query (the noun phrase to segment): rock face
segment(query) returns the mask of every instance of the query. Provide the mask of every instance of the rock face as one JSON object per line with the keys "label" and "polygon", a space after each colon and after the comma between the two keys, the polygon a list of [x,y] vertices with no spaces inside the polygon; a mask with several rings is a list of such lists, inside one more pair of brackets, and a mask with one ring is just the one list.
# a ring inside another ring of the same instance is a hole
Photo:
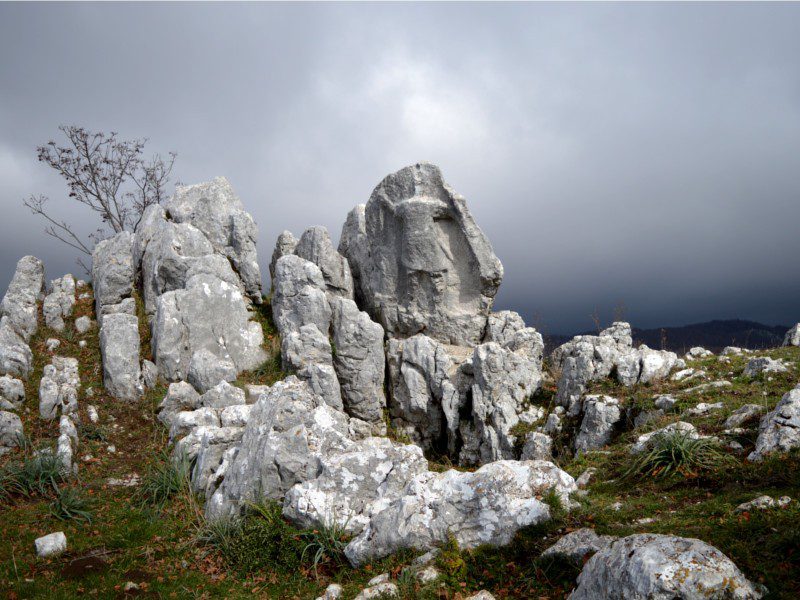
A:
{"label": "rock face", "polygon": [[62,332],[65,326],[64,318],[70,316],[75,302],[75,281],[72,275],[68,274],[51,282],[51,291],[45,298],[43,302],[43,313],[46,325],[50,328]]}
{"label": "rock face", "polygon": [[92,256],[92,278],[94,289],[96,312],[99,319],[104,313],[105,307],[119,304],[132,295],[134,280],[133,245],[133,234],[123,231],[108,239],[101,241],[95,246]]}
{"label": "rock face", "polygon": [[318,266],[311,262],[294,255],[287,255],[278,260],[275,267],[274,290],[272,304],[273,316],[277,327],[282,336],[298,330],[305,325],[314,324],[320,332],[328,333],[332,314],[325,291],[326,287],[323,275]]}
{"label": "rock face", "polygon": [[670,600],[677,598],[688,600],[705,600],[709,598],[727,598],[741,600],[753,600],[763,597],[761,591],[744,576],[728,557],[715,548],[699,540],[665,535],[639,534],[626,537],[613,542],[598,551],[586,564],[577,581],[577,588],[570,596],[570,600],[592,600],[630,598],[646,598],[654,600]]}
{"label": "rock face", "polygon": [[782,346],[800,346],[800,323],[797,323],[795,326],[788,330],[784,338]]}
{"label": "rock face", "polygon": [[122,313],[105,315],[99,334],[99,340],[103,364],[104,386],[110,394],[116,398],[131,401],[141,397],[143,390],[139,358],[140,344],[138,320],[135,316]]}
{"label": "rock face", "polygon": [[19,446],[23,435],[23,425],[19,416],[12,412],[4,410],[0,410],[0,456],[6,453],[12,448]]}
{"label": "rock face", "polygon": [[284,230],[278,237],[271,259],[270,266],[269,268],[271,281],[274,281],[275,275],[275,267],[277,262],[281,257],[294,254],[298,241],[290,231]]}
{"label": "rock face", "polygon": [[383,557],[404,548],[428,549],[447,540],[451,534],[463,550],[483,544],[501,545],[508,543],[519,528],[544,521],[550,518],[549,506],[536,498],[552,488],[565,499],[576,487],[573,478],[548,461],[517,462],[513,461],[498,461],[484,466],[472,473],[451,470],[444,473],[426,473],[416,477],[409,483],[402,495],[372,517],[366,528],[348,544],[344,552],[352,564],[359,565],[369,560]]}
{"label": "rock face", "polygon": [[200,231],[210,242],[215,253],[227,257],[243,284],[246,292],[253,302],[261,303],[261,275],[256,253],[257,227],[251,216],[245,211],[241,201],[226,178],[218,177],[210,182],[187,186],[177,186],[175,195],[165,205],[166,212],[175,223],[189,223]]}
{"label": "rock face", "polygon": [[465,200],[445,183],[438,168],[428,163],[417,163],[388,176],[375,188],[365,208],[362,222],[359,209],[345,222],[340,250],[348,260],[359,286],[358,296],[371,316],[382,325],[390,337],[406,337],[422,332],[439,341],[459,345],[474,345],[480,342],[484,334],[491,305],[502,279],[502,265],[495,255],[488,240],[475,223],[467,208]]}
{"label": "rock face", "polygon": [[759,428],[759,433],[754,450],[747,458],[751,461],[761,461],[765,455],[777,452],[785,453],[800,446],[800,384],[798,386],[786,393],[774,409],[762,418]]}
{"label": "rock face", "polygon": [[608,396],[600,395],[591,395],[585,397],[583,401],[584,413],[579,432],[575,439],[575,449],[578,453],[601,448],[609,443],[615,428],[622,418],[622,412],[619,405],[619,400]]}
{"label": "rock face", "polygon": [[18,261],[15,272],[0,305],[0,317],[6,318],[11,328],[27,343],[36,331],[38,327],[38,309],[37,302],[42,298],[44,290],[44,266],[40,260],[32,256],[25,256]]}
{"label": "rock face", "polygon": [[330,294],[340,296],[349,299],[353,299],[353,281],[348,261],[333,247],[326,227],[316,226],[306,230],[301,237],[294,250],[294,254],[317,265],[321,270],[327,290]]}

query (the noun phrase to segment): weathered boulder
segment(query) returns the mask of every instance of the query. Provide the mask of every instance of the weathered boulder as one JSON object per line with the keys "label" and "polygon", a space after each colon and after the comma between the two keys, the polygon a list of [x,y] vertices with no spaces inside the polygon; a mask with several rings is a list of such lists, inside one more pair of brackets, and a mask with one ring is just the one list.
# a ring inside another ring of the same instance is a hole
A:
{"label": "weathered boulder", "polygon": [[12,323],[10,316],[4,315],[0,320],[0,373],[26,378],[31,370],[33,357],[32,352],[26,341],[15,329]]}
{"label": "weathered boulder", "polygon": [[22,405],[25,399],[25,390],[23,382],[8,375],[0,376],[0,410],[18,410]]}
{"label": "weathered boulder", "polygon": [[305,325],[311,324],[316,325],[320,332],[326,333],[330,330],[331,310],[326,293],[326,285],[321,271],[318,266],[311,262],[294,255],[287,255],[278,260],[275,267],[274,290],[272,302],[273,317],[277,328],[283,337]]}
{"label": "weathered boulder", "polygon": [[294,254],[298,241],[290,231],[284,230],[278,237],[271,259],[269,269],[271,279],[274,283],[276,263],[281,257]]}
{"label": "weathered boulder", "polygon": [[245,393],[242,389],[230,384],[226,381],[220,381],[218,384],[207,391],[199,397],[198,402],[199,406],[221,409],[232,406],[242,405],[246,405]]}
{"label": "weathered boulder", "polygon": [[499,545],[508,544],[518,529],[528,525],[544,522],[550,518],[549,506],[537,498],[552,488],[567,504],[569,494],[576,490],[574,479],[551,463],[544,461],[498,461],[485,465],[474,472],[460,472],[453,470],[442,473],[427,472],[417,476],[409,483],[402,495],[379,512],[373,514],[367,527],[347,545],[345,553],[352,564],[359,565],[369,560],[386,556],[404,548],[427,550],[446,541],[451,534],[463,550],[483,544]]}
{"label": "weathered boulder", "polygon": [[640,357],[641,370],[637,382],[642,384],[666,378],[670,372],[678,363],[678,358],[676,354],[672,352],[663,350],[653,350],[642,344],[638,350]]}
{"label": "weathered boulder", "polygon": [[677,435],[681,435],[686,436],[691,439],[699,439],[701,436],[693,425],[682,421],[678,421],[660,429],[642,435],[638,437],[636,442],[632,446],[630,452],[634,454],[643,452],[653,447],[660,438]]}
{"label": "weathered boulder", "polygon": [[714,356],[713,352],[710,351],[700,346],[690,348],[684,357],[688,360],[702,359]]}
{"label": "weathered boulder", "polygon": [[534,431],[526,433],[524,444],[521,451],[520,460],[553,460],[552,449],[553,439],[548,435],[541,432]]}
{"label": "weathered boulder", "polygon": [[733,412],[725,421],[724,426],[727,429],[737,428],[756,420],[762,415],[765,410],[765,407],[757,404],[746,404]]}
{"label": "weathered boulder", "polygon": [[190,411],[183,411],[172,414],[169,420],[169,434],[170,440],[176,440],[182,438],[191,431],[197,428],[206,427],[220,427],[219,411],[215,409],[207,407],[203,407]]}
{"label": "weathered boulder", "polygon": [[482,340],[493,299],[502,279],[502,265],[495,255],[487,238],[474,222],[464,199],[445,183],[437,166],[427,163],[417,163],[388,176],[375,188],[364,210],[363,231],[359,208],[349,216],[344,228],[339,249],[348,260],[359,284],[358,296],[371,316],[382,325],[390,337],[407,337],[421,332],[441,342],[460,345],[475,345]]}
{"label": "weathered boulder", "polygon": [[284,370],[295,373],[299,379],[308,382],[313,391],[322,397],[326,403],[338,410],[342,410],[343,406],[340,385],[333,365],[332,348],[329,340],[314,324],[302,325],[297,331],[290,332],[283,338],[281,350]]}
{"label": "weathered boulder", "polygon": [[236,380],[238,372],[235,364],[229,355],[225,354],[221,356],[206,347],[202,347],[192,355],[186,377],[187,381],[191,384],[202,394],[210,390],[222,381],[227,382]]}
{"label": "weathered boulder", "polygon": [[[6,317],[11,328],[27,343],[36,331],[38,327],[38,301],[42,298],[44,291],[44,265],[38,258],[31,256],[25,256],[18,261],[15,272],[0,305],[0,317]],[[4,341],[0,339],[0,345]]]}
{"label": "weathered boulder", "polygon": [[96,312],[98,316],[103,314],[103,307],[107,305],[115,305],[132,296],[134,281],[133,241],[133,233],[123,231],[108,239],[99,242],[95,247],[92,254],[92,277]]}
{"label": "weathered boulder", "polygon": [[489,315],[484,341],[488,342],[492,341],[504,345],[512,341],[517,333],[526,327],[523,319],[518,313],[508,310],[503,311],[494,312]]}
{"label": "weathered boulder", "polygon": [[605,395],[588,395],[583,400],[584,415],[577,435],[574,442],[574,446],[577,453],[601,448],[607,445],[611,440],[614,430],[622,419],[622,412],[619,405],[619,400]]}
{"label": "weathered boulder", "polygon": [[583,566],[586,559],[605,547],[617,538],[609,535],[598,535],[592,528],[581,528],[567,534],[560,538],[558,542],[544,551],[541,555],[542,558],[556,558],[570,562],[578,566]]}
{"label": "weathered boulder", "polygon": [[0,410],[0,456],[6,453],[12,448],[19,446],[22,441],[24,433],[22,421],[18,415],[12,412]]}
{"label": "weathered boulder", "polygon": [[348,437],[348,421],[345,414],[330,407],[307,384],[293,375],[270,387],[268,392],[262,395],[253,407],[243,435],[239,451],[220,486],[206,503],[206,517],[213,520],[237,514],[248,503],[266,498],[279,499],[294,485],[315,478],[319,473],[320,459],[337,451],[344,450],[352,444]]}
{"label": "weathered boulder", "polygon": [[397,444],[386,438],[372,437],[355,443],[350,450],[320,458],[320,474],[314,479],[296,485],[287,492],[284,503],[283,515],[302,528],[312,528],[336,525],[351,534],[359,534],[368,523],[370,515],[379,512],[402,494],[406,486],[414,476],[427,472],[427,462],[418,446]]}
{"label": "weathered boulder", "polygon": [[262,348],[263,332],[260,324],[251,320],[247,305],[239,288],[212,275],[195,275],[187,281],[186,288],[164,293],[158,299],[152,339],[154,361],[163,377],[171,382],[187,378],[192,358],[197,351],[206,350],[221,359],[230,360],[239,372],[257,367],[266,359],[266,354]]}
{"label": "weathered boulder", "polygon": [[766,414],[760,422],[759,433],[754,450],[747,458],[751,461],[761,461],[766,455],[776,452],[784,453],[800,446],[800,384],[784,395],[773,411]]}
{"label": "weathered boulder", "polygon": [[141,381],[141,369],[139,360],[140,342],[138,324],[138,319],[134,316],[122,313],[106,315],[103,319],[103,324],[99,333],[99,342],[102,359],[104,386],[109,393],[116,398],[130,401],[139,398],[144,391]]}
{"label": "weathered boulder", "polygon": [[800,346],[800,323],[798,323],[788,330],[784,338],[782,346]]}
{"label": "weathered boulder", "polygon": [[749,360],[743,372],[744,377],[754,377],[762,373],[779,373],[786,372],[788,369],[782,360],[774,360],[769,357],[757,357]]}
{"label": "weathered boulder", "polygon": [[256,252],[257,226],[251,216],[245,211],[242,203],[225,177],[218,177],[209,182],[186,186],[178,186],[174,195],[165,205],[166,214],[176,223],[189,223],[202,232],[212,245],[215,253],[227,257],[243,283],[246,294],[256,303],[261,303],[261,275]]}
{"label": "weathered boulder", "polygon": [[331,326],[332,338],[336,350],[333,359],[333,363],[341,388],[342,399],[345,410],[349,415],[373,424],[381,424],[383,420],[383,410],[386,406],[386,399],[384,391],[385,363],[383,340],[384,332],[382,327],[370,319],[367,313],[359,310],[354,301],[344,298],[331,298],[332,320]]}
{"label": "weathered boulder", "polygon": [[705,600],[709,598],[724,598],[742,600],[754,600],[762,597],[762,591],[747,579],[730,559],[717,549],[699,540],[666,535],[638,534],[616,540],[599,550],[585,565],[577,581],[577,588],[570,596],[570,600],[592,600],[630,598],[647,598],[653,600],[672,600],[676,598],[687,600]]}
{"label": "weathered boulder", "polygon": [[191,384],[184,381],[169,384],[168,392],[160,404],[158,417],[160,421],[168,425],[172,415],[178,412],[186,410],[194,410],[201,406],[200,399],[200,395]]}
{"label": "weathered boulder", "polygon": [[332,295],[349,299],[353,299],[353,280],[348,262],[333,246],[326,228],[321,226],[316,226],[308,229],[303,233],[294,251],[296,255],[317,265],[320,269],[324,278],[327,292]]}
{"label": "weathered boulder", "polygon": [[69,415],[77,411],[78,407],[77,399],[80,382],[77,359],[72,357],[64,357],[54,356],[50,364],[45,365],[39,387],[39,410],[41,418],[47,420],[53,420],[58,416],[58,412]]}
{"label": "weathered boulder", "polygon": [[70,316],[75,302],[75,282],[74,278],[70,273],[62,277],[51,282],[51,291],[44,299],[42,307],[45,323],[48,327],[57,331],[63,331],[65,325],[64,318]]}

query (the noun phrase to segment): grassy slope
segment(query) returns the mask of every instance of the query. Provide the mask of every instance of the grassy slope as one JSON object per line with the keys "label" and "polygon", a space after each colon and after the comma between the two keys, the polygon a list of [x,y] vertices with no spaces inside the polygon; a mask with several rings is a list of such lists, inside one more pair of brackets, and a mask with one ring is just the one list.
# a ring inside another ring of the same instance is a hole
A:
{"label": "grassy slope", "polygon": [[[315,598],[332,580],[345,585],[345,598],[352,598],[373,575],[389,570],[406,598],[458,598],[485,587],[499,597],[561,598],[568,594],[577,570],[536,559],[539,553],[567,531],[587,525],[614,536],[649,531],[697,537],[715,545],[732,558],[748,577],[766,584],[776,599],[800,597],[800,456],[795,454],[752,466],[739,460],[721,471],[665,481],[619,478],[631,461],[626,447],[635,434],[624,433],[605,451],[572,458],[564,451],[559,464],[576,477],[589,465],[599,471],[581,508],[568,513],[556,509],[552,523],[521,531],[511,546],[463,552],[450,545],[437,562],[444,575],[442,586],[421,587],[402,574],[402,567],[415,555],[410,552],[354,571],[331,556],[314,570],[310,555],[299,554],[295,565],[286,560],[245,572],[214,547],[197,542],[203,526],[198,501],[184,489],[172,497],[161,510],[142,502],[135,488],[109,487],[105,480],[135,473],[144,476],[162,459],[167,445],[164,429],[155,418],[155,408],[166,390],[161,386],[132,406],[104,395],[96,328],[86,334],[87,348],[80,349],[78,334],[57,334],[42,328],[32,342],[37,362],[29,381],[23,420],[34,445],[52,444],[57,436],[58,422],[46,423],[38,418],[38,384],[44,364],[50,361],[43,344],[49,336],[61,339],[60,355],[80,357],[83,390],[92,386],[96,396],[80,400],[82,422],[87,423],[86,406],[94,403],[101,413],[101,426],[83,429],[78,457],[93,456],[88,462],[81,459],[79,479],[65,484],[80,489],[93,505],[93,522],[58,521],[49,510],[52,494],[47,497],[13,497],[0,507],[6,544],[0,544],[0,589],[10,598],[69,598],[81,595],[108,599],[136,595],[171,598],[217,597]],[[697,362],[714,378],[727,378],[734,387],[681,398],[681,410],[701,402],[724,402],[725,408],[707,417],[689,419],[705,433],[718,433],[727,414],[746,403],[765,404],[769,409],[799,380],[800,349],[776,349],[767,353],[794,363],[792,372],[750,381],[738,377],[747,359],[734,357],[729,365],[713,359]],[[235,556],[256,559],[269,549],[274,557],[301,550],[308,534],[289,529],[269,542],[276,548],[258,548],[266,528],[253,517]],[[650,406],[652,396],[689,387],[694,384],[666,382],[628,389],[603,381],[593,391],[611,393],[628,405]],[[763,493],[792,496],[795,500],[787,509],[734,516],[735,506]],[[36,559],[33,547],[35,537],[63,529],[69,541],[69,553],[52,559]],[[268,383],[281,376],[278,360],[273,360],[238,381]],[[263,310],[260,314],[273,356],[280,346]],[[74,317],[92,313],[91,299],[77,304]],[[675,414],[637,431],[635,435],[677,419]],[[552,386],[534,400],[546,404],[552,401]],[[123,588],[128,580],[137,583],[141,589],[126,593]],[[150,347],[146,327],[142,327],[145,350]],[[648,524],[636,524],[643,516],[655,519]],[[105,450],[112,443],[117,453]]]}

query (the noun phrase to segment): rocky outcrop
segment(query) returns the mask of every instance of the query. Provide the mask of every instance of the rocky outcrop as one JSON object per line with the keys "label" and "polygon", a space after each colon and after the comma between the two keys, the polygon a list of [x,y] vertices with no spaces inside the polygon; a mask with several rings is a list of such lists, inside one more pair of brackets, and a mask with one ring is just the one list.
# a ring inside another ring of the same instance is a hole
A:
{"label": "rocky outcrop", "polygon": [[507,544],[519,528],[543,522],[550,518],[550,507],[538,499],[551,488],[567,503],[569,494],[577,489],[573,478],[550,462],[542,461],[519,462],[513,461],[497,461],[484,466],[474,472],[461,472],[453,470],[442,473],[427,472],[414,478],[408,485],[402,495],[372,517],[364,530],[347,545],[345,555],[355,565],[386,556],[404,548],[427,550],[448,540],[448,536],[453,536],[462,550],[484,544],[499,545]]}
{"label": "rocky outcrop", "polygon": [[[302,235],[294,250],[294,254],[317,265],[321,270],[327,290],[331,295],[339,296],[349,299],[353,299],[353,281],[348,261],[333,247],[327,229],[321,226],[315,226],[306,230]],[[290,240],[284,240],[285,244]]]}
{"label": "rocky outcrop", "polygon": [[611,440],[614,430],[622,419],[622,413],[618,399],[603,395],[590,395],[583,398],[583,408],[584,414],[579,431],[575,439],[574,446],[577,453],[601,448],[608,444]]}
{"label": "rocky outcrop", "polygon": [[44,291],[44,264],[34,256],[25,256],[18,261],[15,272],[0,305],[0,317],[4,318],[13,331],[27,343],[38,328],[38,302],[42,299]]}
{"label": "rocky outcrop", "polygon": [[103,381],[105,389],[115,398],[131,401],[140,397],[144,390],[142,381],[139,355],[140,351],[139,324],[136,316],[122,313],[107,314],[103,319],[99,335],[99,339],[103,368]]}
{"label": "rocky outcrop", "polygon": [[214,253],[226,257],[240,278],[246,293],[254,303],[261,303],[261,275],[256,251],[257,227],[251,216],[245,211],[242,203],[225,177],[217,177],[213,181],[187,186],[178,186],[174,195],[165,205],[166,212],[172,221],[179,224],[187,223],[197,228],[212,245]]}
{"label": "rocky outcrop", "polygon": [[92,276],[96,313],[100,321],[107,307],[118,305],[132,296],[134,284],[133,235],[129,232],[123,231],[108,239],[101,241],[95,246],[92,256]]}
{"label": "rocky outcrop", "polygon": [[438,341],[458,345],[476,345],[483,337],[492,302],[502,279],[502,265],[495,255],[487,238],[474,222],[464,199],[445,183],[438,168],[428,163],[417,163],[388,176],[376,187],[365,207],[363,221],[358,208],[348,218],[343,230],[339,249],[348,260],[358,283],[358,297],[371,317],[382,325],[390,337],[408,337],[422,332]]}
{"label": "rocky outcrop", "polygon": [[789,329],[785,335],[782,346],[786,347],[787,346],[800,346],[800,323],[797,323],[796,325]]}
{"label": "rocky outcrop", "polygon": [[332,349],[329,339],[313,324],[300,326],[299,330],[290,332],[283,338],[282,345],[283,369],[295,373],[299,379],[306,381],[315,393],[321,396],[327,404],[338,410],[342,410],[343,406],[339,381],[333,364]]}
{"label": "rocky outcrop", "polygon": [[699,540],[666,535],[637,534],[614,541],[598,551],[585,565],[577,581],[577,588],[570,596],[570,600],[614,600],[622,598],[646,598],[654,600],[670,600],[677,598],[688,600],[705,600],[709,598],[725,598],[741,600],[755,600],[763,596],[761,589],[749,581],[729,558],[717,549]]}
{"label": "rocky outcrop", "polygon": [[754,450],[747,458],[751,461],[759,461],[769,454],[778,452],[784,453],[800,446],[800,384],[784,395],[773,411],[770,412],[762,418],[759,428],[759,433]]}
{"label": "rocky outcrop", "polygon": [[51,291],[44,299],[42,307],[45,323],[48,327],[57,331],[63,331],[65,325],[64,318],[70,316],[76,300],[75,295],[76,286],[74,278],[70,273],[62,277],[51,282]]}
{"label": "rocky outcrop", "polygon": [[290,231],[284,230],[278,237],[273,252],[269,268],[271,281],[274,281],[276,263],[281,257],[294,254],[298,241]]}
{"label": "rocky outcrop", "polygon": [[78,411],[78,391],[80,387],[80,381],[77,358],[54,356],[50,364],[45,365],[39,387],[39,412],[42,419],[53,420],[59,416],[59,412],[64,415],[69,415]]}
{"label": "rocky outcrop", "polygon": [[278,260],[275,267],[274,289],[272,303],[273,318],[278,329],[283,337],[305,325],[314,324],[320,332],[328,333],[332,314],[326,293],[326,287],[323,275],[318,266],[311,262],[294,255],[287,255]]}

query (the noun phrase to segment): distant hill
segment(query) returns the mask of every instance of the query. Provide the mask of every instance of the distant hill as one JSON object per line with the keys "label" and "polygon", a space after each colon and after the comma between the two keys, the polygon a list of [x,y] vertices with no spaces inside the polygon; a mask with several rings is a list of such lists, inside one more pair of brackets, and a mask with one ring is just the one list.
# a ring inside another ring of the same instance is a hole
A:
{"label": "distant hill", "polygon": [[[707,322],[686,325],[678,327],[671,327],[647,329],[633,329],[634,345],[645,344],[652,348],[665,348],[681,354],[693,346],[701,346],[716,352],[727,346],[732,345],[755,349],[780,346],[789,326],[772,326],[752,321],[742,320],[716,320]],[[572,336],[552,335],[545,338],[547,352],[572,338]],[[596,334],[596,332],[588,331],[580,334]]]}

